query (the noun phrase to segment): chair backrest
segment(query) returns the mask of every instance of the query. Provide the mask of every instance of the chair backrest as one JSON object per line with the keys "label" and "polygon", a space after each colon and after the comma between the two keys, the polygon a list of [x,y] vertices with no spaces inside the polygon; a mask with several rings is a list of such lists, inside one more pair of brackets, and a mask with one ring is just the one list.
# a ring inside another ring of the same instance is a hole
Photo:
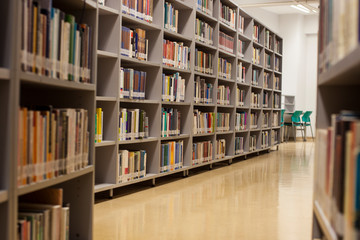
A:
{"label": "chair backrest", "polygon": [[295,111],[292,116],[291,119],[293,123],[301,123],[301,121],[300,117],[303,112],[301,111]]}
{"label": "chair backrest", "polygon": [[312,111],[307,111],[303,114],[302,119],[302,120],[304,123],[308,123],[312,120],[310,120],[310,116],[312,113]]}
{"label": "chair backrest", "polygon": [[281,112],[281,123],[284,123],[284,117],[285,109],[282,109]]}

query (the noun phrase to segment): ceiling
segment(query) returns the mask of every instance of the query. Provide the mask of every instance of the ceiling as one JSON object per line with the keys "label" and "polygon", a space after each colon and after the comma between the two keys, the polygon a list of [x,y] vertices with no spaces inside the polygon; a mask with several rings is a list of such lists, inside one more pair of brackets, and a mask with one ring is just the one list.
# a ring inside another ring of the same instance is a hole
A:
{"label": "ceiling", "polygon": [[317,9],[319,5],[319,1],[317,0],[307,0],[309,1],[304,0],[300,1],[301,0],[296,1],[288,0],[235,0],[238,2],[239,6],[245,9],[249,7],[259,7],[270,12],[281,15],[284,14],[301,14],[306,15],[317,14],[312,12],[308,13],[303,12],[291,7],[291,5],[295,5],[299,3],[303,3],[303,4],[308,6]]}

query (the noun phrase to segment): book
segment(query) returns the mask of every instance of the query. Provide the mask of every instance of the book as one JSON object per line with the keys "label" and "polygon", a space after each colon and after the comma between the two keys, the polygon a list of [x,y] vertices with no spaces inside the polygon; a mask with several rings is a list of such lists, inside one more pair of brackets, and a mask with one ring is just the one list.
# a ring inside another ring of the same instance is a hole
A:
{"label": "book", "polygon": [[216,142],[216,153],[215,155],[216,159],[220,159],[225,157],[226,153],[226,139],[217,139]]}
{"label": "book", "polygon": [[173,141],[164,143],[161,144],[161,154],[160,169],[160,173],[172,171],[179,169],[183,167],[184,142],[181,140],[177,141]]}
{"label": "book", "polygon": [[241,89],[238,87],[237,86],[236,97],[236,106],[244,106],[245,104],[245,90]]}
{"label": "book", "polygon": [[262,148],[266,148],[269,147],[270,143],[270,135],[269,131],[262,131],[261,134],[261,146]]}
{"label": "book", "polygon": [[118,154],[118,164],[119,168],[118,171],[118,183],[122,183],[141,178],[145,177],[146,175],[147,154],[146,150],[131,151],[127,150],[120,150]]}
{"label": "book", "polygon": [[88,165],[89,144],[88,117],[88,112],[84,109],[59,109],[48,106],[31,109],[23,107],[19,110],[19,134],[18,138],[20,143],[18,146],[19,157],[18,162],[18,172],[21,177],[18,180],[18,185],[20,186],[57,177],[61,175],[68,174],[81,169]]}
{"label": "book", "polygon": [[252,79],[251,84],[257,86],[259,85],[259,81],[260,71],[259,69],[254,69],[253,67],[252,74]]}
{"label": "book", "polygon": [[118,140],[121,141],[140,139],[146,138],[149,137],[147,127],[148,129],[148,118],[145,111],[141,109],[134,109],[120,108],[119,117],[119,125]]}
{"label": "book", "polygon": [[217,104],[224,105],[230,105],[230,87],[228,86],[223,85],[219,85],[217,91]]}
{"label": "book", "polygon": [[248,113],[246,112],[237,112],[235,118],[235,129],[236,131],[245,130],[247,129],[247,119]]}
{"label": "book", "polygon": [[211,16],[213,16],[213,0],[197,0],[197,9]]}
{"label": "book", "polygon": [[259,127],[258,124],[258,116],[259,116],[258,112],[251,112],[250,115],[250,129],[257,129]]}
{"label": "book", "polygon": [[236,18],[236,10],[231,8],[228,6],[223,4],[221,0],[220,3],[220,21],[224,23],[232,28],[235,28]]}
{"label": "book", "polygon": [[216,128],[217,132],[225,132],[230,131],[230,113],[225,113],[217,112],[216,115],[216,124],[217,122]]}
{"label": "book", "polygon": [[180,135],[181,131],[181,111],[175,108],[164,108],[163,106],[162,110],[161,121],[161,137],[165,137],[174,136]]}
{"label": "book", "polygon": [[229,60],[219,57],[218,60],[218,77],[229,79],[231,79],[231,76],[232,64]]}
{"label": "book", "polygon": [[237,66],[238,67],[237,74],[238,74],[237,77],[237,81],[241,83],[245,83],[246,79],[246,66],[240,61]]}
{"label": "book", "polygon": [[270,97],[270,93],[266,91],[263,91],[263,108],[268,108],[270,107],[269,102]]}
{"label": "book", "polygon": [[255,64],[259,65],[261,64],[260,61],[260,55],[261,49],[259,48],[253,47],[253,55],[252,62]]}
{"label": "book", "polygon": [[231,36],[221,31],[219,31],[219,48],[225,51],[233,54],[234,52],[234,37]]}
{"label": "book", "polygon": [[96,108],[96,125],[97,125],[95,129],[96,129],[95,134],[95,143],[101,143],[103,140],[103,112],[102,108]]}
{"label": "book", "polygon": [[251,103],[250,107],[253,108],[260,108],[261,106],[260,102],[261,96],[259,93],[251,92]]}
{"label": "book", "polygon": [[280,143],[279,140],[279,130],[271,130],[271,141],[273,145],[279,144]]}
{"label": "book", "polygon": [[268,29],[267,31],[266,29],[265,34],[265,47],[272,50],[273,48],[273,36]]}
{"label": "book", "polygon": [[87,24],[81,23],[77,23],[73,15],[67,14],[52,6],[52,1],[42,1],[28,0],[22,2],[22,20],[21,59],[21,68],[24,72],[28,72],[47,77],[84,83],[91,83],[92,30]]}
{"label": "book", "polygon": [[275,71],[281,72],[279,71],[281,71],[281,59],[279,57],[275,56]]}
{"label": "book", "polygon": [[195,39],[199,41],[209,45],[213,45],[213,39],[214,29],[211,25],[204,21],[198,18],[196,18],[195,27]]}
{"label": "book", "polygon": [[178,72],[171,75],[166,75],[164,72],[162,75],[162,101],[180,102],[184,102],[185,98],[185,79],[181,77],[179,73]]}
{"label": "book", "polygon": [[235,154],[243,154],[244,152],[244,137],[235,137]]}
{"label": "book", "polygon": [[122,26],[121,33],[121,55],[128,57],[133,58],[144,61],[148,61],[148,39],[146,39],[146,31],[142,29],[138,28],[134,29],[126,27],[127,26]]}
{"label": "book", "polygon": [[255,24],[254,23],[253,30],[253,41],[258,42],[256,43],[260,43],[260,26]]}
{"label": "book", "polygon": [[278,93],[274,93],[273,96],[273,108],[278,108],[276,109],[280,108],[280,105],[281,97]]}
{"label": "book", "polygon": [[280,77],[276,75],[275,75],[273,79],[273,88],[276,90],[280,90]]}
{"label": "book", "polygon": [[268,128],[271,126],[269,125],[270,113],[268,112],[263,112],[261,113],[262,115],[262,127],[264,128]]}
{"label": "book", "polygon": [[255,135],[251,135],[249,141],[249,152],[255,151],[257,148],[257,136]]}
{"label": "book", "polygon": [[164,28],[166,29],[177,33],[178,31],[178,20],[179,10],[175,9],[175,7],[170,3],[165,1],[164,4]]}
{"label": "book", "polygon": [[238,28],[238,31],[242,34],[244,34],[245,24],[245,18],[243,16],[239,15],[238,18],[238,26],[237,24]]}
{"label": "book", "polygon": [[196,78],[194,82],[194,103],[202,103],[211,104],[213,101],[213,84],[209,83],[206,83],[206,80],[201,78],[199,77],[201,76],[196,76]]}
{"label": "book", "polygon": [[277,127],[281,126],[278,124],[280,123],[279,112],[273,112],[272,117],[272,127]]}
{"label": "book", "polygon": [[245,51],[246,45],[245,41],[243,41],[240,39],[238,39],[237,50],[237,56],[241,58],[244,58],[245,56]]}
{"label": "book", "polygon": [[164,39],[163,42],[163,64],[167,66],[183,69],[188,70],[190,69],[190,49],[187,45],[186,47],[183,42],[180,42],[172,41]]}
{"label": "book", "polygon": [[270,88],[270,83],[271,73],[265,71],[264,74],[264,78],[263,87],[266,88]]}
{"label": "book", "polygon": [[213,66],[213,60],[214,58],[213,54],[204,52],[205,51],[198,50],[196,47],[195,50],[195,65],[194,67],[195,71],[208,74],[212,74],[214,73]]}
{"label": "book", "polygon": [[120,77],[119,81],[120,91],[119,97],[123,99],[137,99],[141,100],[145,99],[146,82],[147,76],[147,72],[140,71],[129,68],[120,68]]}
{"label": "book", "polygon": [[154,8],[153,4],[153,0],[122,0],[122,4],[121,9],[122,9],[122,13],[126,14],[141,20],[148,22],[153,22],[153,8]]}
{"label": "book", "polygon": [[197,109],[194,109],[193,118],[193,133],[196,134],[214,133],[215,131],[215,113],[211,112],[202,112]]}
{"label": "book", "polygon": [[192,165],[196,165],[212,161],[213,159],[213,142],[211,141],[201,141],[203,142],[199,142],[193,143],[192,150]]}

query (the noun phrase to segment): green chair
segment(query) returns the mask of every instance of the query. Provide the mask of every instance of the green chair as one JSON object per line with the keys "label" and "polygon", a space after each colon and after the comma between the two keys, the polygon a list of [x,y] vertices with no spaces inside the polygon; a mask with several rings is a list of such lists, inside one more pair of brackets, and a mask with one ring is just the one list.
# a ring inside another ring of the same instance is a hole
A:
{"label": "green chair", "polygon": [[[284,123],[286,127],[288,128],[291,127],[294,135],[294,139],[296,142],[296,131],[300,130],[304,139],[304,135],[303,133],[304,129],[302,124],[300,116],[304,113],[301,111],[296,111],[292,114],[291,119],[291,123]],[[287,128],[287,140],[288,138],[289,140],[289,132]]]}
{"label": "green chair", "polygon": [[284,140],[284,117],[285,109],[282,109],[281,112],[280,124],[281,130],[281,142],[285,141]]}
{"label": "green chair", "polygon": [[313,141],[314,139],[313,131],[312,129],[310,116],[312,113],[312,111],[307,111],[303,114],[302,119],[302,125],[304,129],[304,134],[306,139],[306,127],[310,127],[311,132]]}

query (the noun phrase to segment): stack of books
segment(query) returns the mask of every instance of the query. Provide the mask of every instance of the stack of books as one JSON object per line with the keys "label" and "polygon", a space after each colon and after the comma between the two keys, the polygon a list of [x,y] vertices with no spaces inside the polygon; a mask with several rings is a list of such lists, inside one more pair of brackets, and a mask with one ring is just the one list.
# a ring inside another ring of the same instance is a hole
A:
{"label": "stack of books", "polygon": [[133,140],[138,139],[147,138],[149,135],[149,131],[148,129],[149,125],[148,118],[145,111],[140,109],[134,109],[120,108],[119,119],[119,130],[118,137],[119,141]]}

